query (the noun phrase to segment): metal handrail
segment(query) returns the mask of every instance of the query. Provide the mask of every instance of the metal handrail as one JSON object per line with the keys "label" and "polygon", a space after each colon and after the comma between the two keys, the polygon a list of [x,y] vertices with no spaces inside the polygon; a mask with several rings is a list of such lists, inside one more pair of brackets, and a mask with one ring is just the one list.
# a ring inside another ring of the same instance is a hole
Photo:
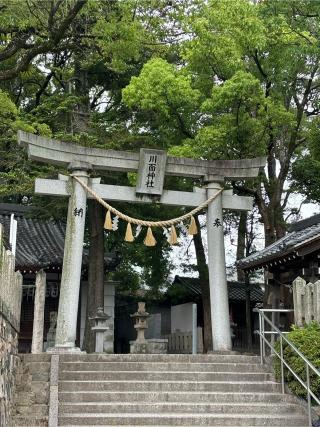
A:
{"label": "metal handrail", "polygon": [[[312,427],[311,397],[320,405],[320,400],[313,392],[310,387],[310,368],[320,379],[320,371],[309,361],[306,358],[296,346],[286,337],[284,332],[280,331],[277,327],[264,313],[286,313],[291,312],[294,310],[286,309],[262,309],[256,308],[252,311],[259,313],[259,331],[254,331],[260,336],[260,354],[261,364],[264,364],[264,360],[266,355],[265,348],[266,343],[271,350],[272,354],[275,354],[280,359],[281,367],[281,379],[282,393],[285,393],[284,380],[284,365],[290,371],[299,382],[307,391],[308,416],[309,422],[309,427]],[[288,364],[283,357],[283,341],[285,341],[304,362],[306,367],[306,384],[303,380]],[[278,334],[280,342],[280,355],[272,344],[267,340],[266,335]],[[269,324],[274,331],[265,331],[265,321]]]}

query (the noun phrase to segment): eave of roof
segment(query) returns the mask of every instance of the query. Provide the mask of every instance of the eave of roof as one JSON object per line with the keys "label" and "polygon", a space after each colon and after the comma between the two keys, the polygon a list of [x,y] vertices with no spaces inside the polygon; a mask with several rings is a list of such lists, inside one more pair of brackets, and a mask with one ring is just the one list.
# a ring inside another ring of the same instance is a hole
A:
{"label": "eave of roof", "polygon": [[[200,296],[202,294],[201,289],[200,278],[185,277],[177,275],[176,274],[173,284],[179,284],[189,290],[192,294]],[[246,301],[246,291],[248,287],[245,283],[234,281],[228,281],[228,295],[230,300],[237,301]],[[263,298],[263,291],[259,284],[252,284],[249,286],[250,292],[250,300],[253,302],[262,302]]]}
{"label": "eave of roof", "polygon": [[245,270],[252,270],[274,265],[293,260],[301,255],[301,250],[318,242],[320,248],[320,214],[304,220],[292,225],[289,232],[282,238],[260,251],[238,261],[236,265]]}
{"label": "eave of roof", "polygon": [[29,207],[12,204],[0,204],[0,222],[3,224],[6,238],[8,238],[10,227],[10,217],[13,212],[17,223],[16,268],[23,272],[31,272],[36,271],[42,268],[52,268],[57,270],[61,269],[63,258],[65,231],[65,223],[57,221],[43,221],[32,218],[28,218],[26,214],[30,211]]}
{"label": "eave of roof", "polygon": [[[63,262],[65,233],[65,222],[52,220],[40,220],[33,218],[29,218],[26,214],[30,211],[30,207],[13,204],[0,204],[0,221],[4,226],[5,239],[8,243],[9,232],[10,228],[10,217],[13,212],[17,221],[17,235],[16,258],[15,267],[23,273],[29,273],[36,272],[42,268],[51,271],[61,271]],[[105,259],[106,265],[109,271],[116,267],[120,259],[116,253],[105,253]],[[88,264],[89,259],[88,250],[84,249],[82,261],[84,266]]]}

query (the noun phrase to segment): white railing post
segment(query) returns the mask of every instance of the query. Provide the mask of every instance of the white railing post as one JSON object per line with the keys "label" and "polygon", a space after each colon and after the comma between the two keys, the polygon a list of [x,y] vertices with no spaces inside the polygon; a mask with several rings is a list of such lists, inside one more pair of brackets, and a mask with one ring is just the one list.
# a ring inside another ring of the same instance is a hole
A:
{"label": "white railing post", "polygon": [[[312,427],[312,398],[320,406],[320,398],[312,391],[310,383],[310,369],[320,380],[320,371],[310,362],[306,358],[302,352],[286,337],[284,332],[281,332],[277,326],[272,323],[272,321],[265,316],[265,312],[288,313],[294,311],[291,309],[260,309],[256,308],[253,310],[259,314],[259,324],[260,346],[260,350],[261,364],[264,360],[265,350],[265,343],[272,350],[274,355],[280,358],[281,379],[282,393],[285,394],[285,386],[284,369],[286,368],[302,386],[303,386],[307,393],[308,419],[308,426]],[[305,364],[306,376],[305,380],[295,372],[293,368],[285,361],[283,343],[285,342]],[[266,341],[265,335],[269,334],[273,335],[274,333],[278,334],[280,342],[280,355],[278,350],[273,347],[271,341]],[[265,328],[264,324],[265,320],[270,325],[271,331],[265,332]]]}
{"label": "white railing post", "polygon": [[312,422],[311,405],[310,387],[310,381],[309,366],[307,362],[306,363],[306,374],[307,392],[308,412],[309,426],[310,427],[312,427]]}
{"label": "white railing post", "polygon": [[281,378],[282,394],[286,393],[285,392],[284,383],[284,372],[283,355],[283,340],[281,335],[280,337],[280,346],[281,364]]}

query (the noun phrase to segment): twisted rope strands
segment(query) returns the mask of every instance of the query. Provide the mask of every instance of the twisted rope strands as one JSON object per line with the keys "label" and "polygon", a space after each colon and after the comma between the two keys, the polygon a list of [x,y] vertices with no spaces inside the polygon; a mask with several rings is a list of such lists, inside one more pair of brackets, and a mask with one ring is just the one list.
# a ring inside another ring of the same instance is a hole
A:
{"label": "twisted rope strands", "polygon": [[149,227],[169,227],[191,217],[205,208],[220,194],[223,192],[223,188],[200,205],[189,212],[179,217],[170,220],[160,221],[146,221],[131,217],[122,213],[105,201],[88,186],[80,179],[76,176],[71,174],[72,177],[90,194],[103,206],[115,215],[116,215],[123,220],[129,223]]}

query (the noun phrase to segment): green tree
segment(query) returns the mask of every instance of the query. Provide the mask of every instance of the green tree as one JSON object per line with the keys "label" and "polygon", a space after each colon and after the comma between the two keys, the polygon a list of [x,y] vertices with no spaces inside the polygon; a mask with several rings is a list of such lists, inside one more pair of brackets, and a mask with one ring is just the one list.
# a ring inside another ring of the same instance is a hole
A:
{"label": "green tree", "polygon": [[[58,168],[37,165],[28,161],[15,140],[15,131],[20,128],[28,131],[47,135],[89,146],[97,146],[103,148],[115,148],[138,149],[144,139],[133,139],[126,125],[132,114],[121,102],[121,89],[129,83],[130,78],[155,51],[159,54],[168,49],[161,41],[165,34],[163,27],[167,13],[173,13],[174,9],[168,2],[137,1],[93,1],[83,2],[83,6],[75,19],[70,20],[64,34],[58,24],[68,12],[68,8],[81,2],[44,2],[41,8],[35,9],[32,1],[10,3],[5,10],[14,16],[17,34],[22,31],[27,42],[29,33],[36,27],[36,36],[30,36],[32,43],[42,46],[46,38],[54,38],[53,33],[59,30],[59,39],[55,38],[56,46],[45,44],[46,49],[29,56],[28,66],[13,70],[11,61],[0,63],[8,71],[1,85],[8,95],[4,94],[5,100],[9,105],[6,113],[10,119],[3,135],[2,158],[0,176],[3,184],[1,194],[9,200],[19,201],[24,195],[29,195],[38,215],[40,204],[42,215],[65,211],[65,201],[36,198],[32,195],[34,178],[40,176],[54,176]],[[103,227],[103,210],[95,203],[90,203],[89,212],[88,237],[90,249],[88,318],[95,313],[97,306],[101,307],[104,277],[104,245],[123,252],[127,260],[115,276],[125,278],[127,287],[145,284],[150,286],[151,292],[157,294],[158,288],[164,284],[170,269],[168,256],[169,246],[161,234],[157,237],[159,244],[155,251],[147,250],[140,241],[132,247],[122,242],[123,224],[118,232],[104,240]],[[137,216],[149,218],[160,213],[158,208],[133,208]],[[21,61],[31,46],[24,44],[17,50],[12,62]],[[128,184],[128,177],[106,175],[102,177],[103,182],[122,181]],[[90,328],[88,328],[86,349],[92,351],[93,343]],[[54,202],[55,210],[49,209]],[[57,203],[62,208],[57,211]],[[140,266],[140,274],[135,267]],[[166,213],[162,210],[160,216]]]}
{"label": "green tree", "polygon": [[320,6],[319,2],[304,0],[267,0],[255,3],[248,0],[210,0],[199,2],[185,14],[182,23],[186,36],[180,44],[179,61],[170,64],[161,59],[153,59],[144,66],[139,76],[132,79],[129,86],[123,91],[124,101],[137,112],[148,111],[149,115],[142,128],[144,132],[150,132],[160,123],[161,137],[168,138],[172,154],[208,158],[223,158],[227,159],[267,155],[267,167],[258,180],[232,183],[237,190],[254,196],[265,229],[265,244],[268,245],[284,235],[286,227],[284,214],[292,188],[286,189],[285,184],[292,170],[292,164],[310,142],[312,130],[319,114],[318,103],[320,86],[319,81],[319,21]]}
{"label": "green tree", "polygon": [[23,72],[28,71],[32,61],[41,55],[61,51],[71,47],[75,42],[72,32],[72,25],[88,0],[75,0],[68,2],[61,0],[43,0],[40,8],[37,0],[13,0],[5,1],[1,0],[0,5],[0,35],[1,39],[0,62],[0,81],[6,81],[14,78],[18,76]]}

